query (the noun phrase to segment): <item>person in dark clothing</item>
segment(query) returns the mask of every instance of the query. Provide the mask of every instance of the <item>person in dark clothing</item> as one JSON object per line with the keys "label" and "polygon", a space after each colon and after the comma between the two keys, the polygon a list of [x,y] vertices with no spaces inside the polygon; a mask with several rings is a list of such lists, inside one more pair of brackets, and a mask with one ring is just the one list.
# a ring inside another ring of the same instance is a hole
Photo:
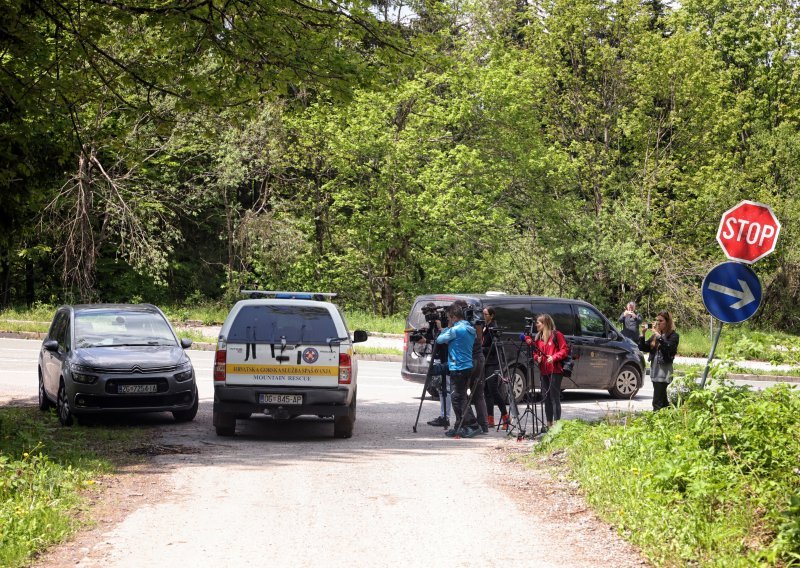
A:
{"label": "person in dark clothing", "polygon": [[619,320],[622,324],[622,334],[635,342],[638,342],[639,334],[639,327],[642,322],[642,316],[636,313],[636,306],[634,302],[629,302],[627,305],[625,310],[619,318]]}
{"label": "person in dark clothing", "polygon": [[[484,376],[485,359],[482,348],[483,338],[483,325],[476,324],[472,324],[475,330],[476,336],[472,348],[473,370],[469,380],[469,389],[478,423],[483,434],[488,433],[487,407],[484,395]],[[468,304],[463,300],[456,300],[453,304],[459,306],[466,312],[469,308]]]}
{"label": "person in dark clothing", "polygon": [[486,305],[483,309],[483,320],[484,318],[482,349],[485,359],[484,373],[485,381],[485,398],[487,410],[487,423],[489,427],[495,426],[494,415],[495,404],[500,412],[500,422],[506,430],[509,424],[506,402],[499,389],[500,383],[499,375],[494,372],[500,369],[494,344],[494,334],[491,330],[496,329],[495,314],[494,308]]}
{"label": "person in dark clothing", "polygon": [[639,348],[642,352],[649,353],[648,359],[650,363],[650,377],[654,387],[653,404],[653,410],[657,411],[668,406],[667,388],[673,377],[673,363],[677,352],[679,341],[679,335],[675,330],[673,319],[668,311],[662,311],[657,314],[656,320],[653,324],[650,336],[646,340],[644,334],[648,326],[642,326],[642,333],[638,339]]}

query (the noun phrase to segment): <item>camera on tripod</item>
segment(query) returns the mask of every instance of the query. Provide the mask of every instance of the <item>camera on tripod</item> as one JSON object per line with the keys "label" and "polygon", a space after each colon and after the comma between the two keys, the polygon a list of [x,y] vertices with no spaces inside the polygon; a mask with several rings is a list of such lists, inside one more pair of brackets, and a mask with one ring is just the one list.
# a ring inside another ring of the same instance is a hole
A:
{"label": "camera on tripod", "polygon": [[528,335],[534,335],[535,331],[535,319],[532,317],[525,317],[524,320],[525,323],[524,330]]}

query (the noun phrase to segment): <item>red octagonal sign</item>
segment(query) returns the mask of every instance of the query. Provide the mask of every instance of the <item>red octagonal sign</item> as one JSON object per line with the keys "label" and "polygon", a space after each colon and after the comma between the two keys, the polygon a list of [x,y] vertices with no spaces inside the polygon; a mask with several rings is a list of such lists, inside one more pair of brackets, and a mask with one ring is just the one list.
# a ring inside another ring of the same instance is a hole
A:
{"label": "red octagonal sign", "polygon": [[729,259],[751,264],[774,251],[781,227],[780,223],[769,206],[745,200],[723,214],[717,234],[717,239],[726,255]]}

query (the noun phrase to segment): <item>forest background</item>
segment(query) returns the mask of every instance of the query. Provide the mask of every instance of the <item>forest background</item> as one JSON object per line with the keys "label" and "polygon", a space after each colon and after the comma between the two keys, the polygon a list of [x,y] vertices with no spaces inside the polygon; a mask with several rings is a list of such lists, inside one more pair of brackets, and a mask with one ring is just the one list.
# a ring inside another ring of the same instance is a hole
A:
{"label": "forest background", "polygon": [[0,12],[0,304],[75,301],[144,301],[162,303],[233,299],[240,288],[336,290],[343,305],[385,316],[404,312],[418,293],[487,291],[581,297],[614,316],[632,299],[647,313],[669,308],[684,326],[708,321],[698,288],[709,269],[725,259],[714,237],[723,212],[744,198],[770,204],[783,225],[777,251],[754,266],[766,290],[756,324],[800,333],[800,249],[797,245],[800,180],[800,9],[796,1],[728,0],[651,1],[513,0],[338,2],[326,0],[3,0]]}

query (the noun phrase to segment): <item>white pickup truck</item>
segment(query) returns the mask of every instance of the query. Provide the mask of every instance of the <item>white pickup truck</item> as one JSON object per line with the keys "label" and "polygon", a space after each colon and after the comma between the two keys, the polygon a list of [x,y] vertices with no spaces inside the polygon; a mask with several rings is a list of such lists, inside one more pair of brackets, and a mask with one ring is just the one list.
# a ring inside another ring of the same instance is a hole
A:
{"label": "white pickup truck", "polygon": [[366,331],[356,330],[351,338],[342,314],[335,304],[322,300],[332,294],[293,292],[254,292],[247,292],[253,298],[237,302],[228,315],[221,329],[215,354],[213,423],[219,436],[235,435],[236,419],[248,419],[254,414],[266,415],[279,420],[289,419],[301,415],[314,415],[323,418],[333,417],[335,437],[351,438],[356,415],[357,383],[357,364],[353,355],[353,344],[367,340]]}

